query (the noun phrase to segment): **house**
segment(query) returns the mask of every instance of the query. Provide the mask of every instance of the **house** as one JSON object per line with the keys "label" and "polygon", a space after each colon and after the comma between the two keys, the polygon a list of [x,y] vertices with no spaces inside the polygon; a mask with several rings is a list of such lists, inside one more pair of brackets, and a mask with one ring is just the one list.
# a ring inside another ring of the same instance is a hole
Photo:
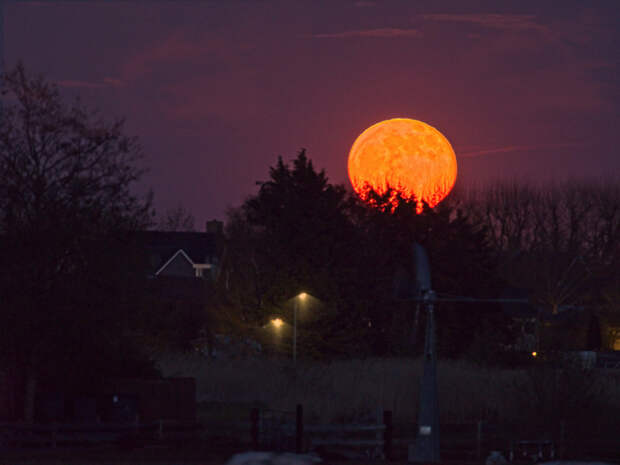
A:
{"label": "house", "polygon": [[213,301],[215,290],[214,282],[219,274],[224,248],[223,223],[216,220],[206,222],[206,232],[180,232],[144,231],[139,233],[138,240],[146,255],[149,281],[147,287],[147,297],[149,308],[163,310],[152,312],[165,320],[159,326],[167,328],[167,335],[182,345],[190,344],[194,348],[210,358],[233,358],[251,356],[261,353],[262,347],[257,341],[246,338],[237,338],[228,334],[216,334],[221,325],[220,315],[209,310],[209,303]]}
{"label": "house", "polygon": [[148,256],[147,273],[152,278],[170,277],[179,278],[215,278],[218,271],[219,257],[223,247],[223,223],[216,220],[207,222],[206,232],[176,232],[154,231],[143,231],[138,234],[138,241],[145,250]]}
{"label": "house", "polygon": [[224,243],[222,222],[214,220],[207,222],[206,232],[187,232],[143,231],[137,234],[137,242],[142,254],[145,271],[148,277],[143,302],[153,319],[153,324],[157,329],[159,340],[165,340],[173,347],[186,349],[192,346],[190,342],[203,335],[211,345],[216,324],[215,315],[210,310],[214,301],[215,289],[214,283],[218,275]]}

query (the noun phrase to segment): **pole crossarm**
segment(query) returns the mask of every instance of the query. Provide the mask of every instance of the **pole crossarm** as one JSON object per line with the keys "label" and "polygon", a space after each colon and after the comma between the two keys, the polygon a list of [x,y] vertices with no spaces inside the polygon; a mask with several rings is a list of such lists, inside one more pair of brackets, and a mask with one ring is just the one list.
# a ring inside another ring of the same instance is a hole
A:
{"label": "pole crossarm", "polygon": [[[527,299],[509,298],[479,298],[457,297],[434,297],[431,301],[435,303],[440,302],[472,303],[523,303],[527,304],[531,302]],[[411,297],[413,298],[396,299],[398,300],[412,302],[429,302],[429,299],[425,297]]]}
{"label": "pole crossarm", "polygon": [[467,302],[476,303],[530,303],[529,299],[509,298],[479,298],[457,297],[440,297],[435,299],[435,302],[456,302],[469,303]]}

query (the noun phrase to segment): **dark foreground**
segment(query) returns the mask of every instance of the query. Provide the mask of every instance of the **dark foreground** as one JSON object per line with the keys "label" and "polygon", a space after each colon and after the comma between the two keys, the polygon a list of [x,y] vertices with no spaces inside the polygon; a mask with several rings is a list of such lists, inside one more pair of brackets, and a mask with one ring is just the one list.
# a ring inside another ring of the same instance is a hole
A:
{"label": "dark foreground", "polygon": [[[133,448],[114,446],[91,447],[80,449],[5,450],[0,452],[0,465],[33,465],[38,464],[49,465],[150,465],[224,465],[236,453],[247,451],[246,448],[236,448],[231,444],[214,444],[188,441],[182,443],[162,445],[148,445]],[[406,459],[402,459],[387,461],[381,459],[367,460],[349,460],[322,458],[321,465],[377,465],[381,464],[400,465],[409,465]],[[440,465],[484,465],[484,460],[443,460]],[[510,463],[516,465],[534,464],[534,461],[515,461]]]}

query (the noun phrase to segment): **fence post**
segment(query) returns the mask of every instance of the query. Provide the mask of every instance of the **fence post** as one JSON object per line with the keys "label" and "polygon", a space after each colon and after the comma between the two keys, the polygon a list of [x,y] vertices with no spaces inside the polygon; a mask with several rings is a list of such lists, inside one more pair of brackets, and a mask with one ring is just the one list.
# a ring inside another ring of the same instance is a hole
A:
{"label": "fence post", "polygon": [[301,404],[297,404],[296,409],[296,453],[299,454],[303,452],[303,407]]}
{"label": "fence post", "polygon": [[566,451],[566,425],[565,421],[561,421],[560,426],[560,441],[558,449],[558,458],[563,459],[565,455]]}
{"label": "fence post", "polygon": [[57,432],[58,426],[55,420],[52,424],[52,448],[56,449],[57,447]]}
{"label": "fence post", "polygon": [[481,459],[482,449],[482,424],[483,424],[482,420],[479,420],[477,424],[477,459],[479,460]]}
{"label": "fence post", "polygon": [[[376,410],[376,425],[383,425],[383,415],[384,409],[380,406],[378,406]],[[383,442],[384,436],[384,435],[380,429],[377,429],[375,433],[375,439],[376,439],[378,443]],[[374,453],[379,453],[379,448],[378,445],[375,449]]]}
{"label": "fence post", "polygon": [[251,432],[252,446],[253,450],[258,450],[259,446],[259,408],[252,408],[250,417],[251,421]]}
{"label": "fence post", "polygon": [[384,455],[386,460],[392,460],[392,452],[393,430],[393,425],[392,410],[385,410],[383,413],[383,423],[385,427],[384,434]]}

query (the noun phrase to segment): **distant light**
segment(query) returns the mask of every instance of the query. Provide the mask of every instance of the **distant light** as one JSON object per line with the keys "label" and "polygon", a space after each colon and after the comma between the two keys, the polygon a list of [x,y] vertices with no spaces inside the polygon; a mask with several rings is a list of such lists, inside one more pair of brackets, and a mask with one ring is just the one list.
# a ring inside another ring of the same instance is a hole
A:
{"label": "distant light", "polygon": [[302,300],[304,300],[307,296],[308,295],[304,292],[302,292],[299,294],[299,298]]}
{"label": "distant light", "polygon": [[532,357],[537,357],[537,355],[538,355],[536,351],[534,351],[531,353]]}
{"label": "distant light", "polygon": [[276,319],[272,319],[271,322],[276,328],[280,328],[283,324],[283,320],[280,318],[274,318]]}

